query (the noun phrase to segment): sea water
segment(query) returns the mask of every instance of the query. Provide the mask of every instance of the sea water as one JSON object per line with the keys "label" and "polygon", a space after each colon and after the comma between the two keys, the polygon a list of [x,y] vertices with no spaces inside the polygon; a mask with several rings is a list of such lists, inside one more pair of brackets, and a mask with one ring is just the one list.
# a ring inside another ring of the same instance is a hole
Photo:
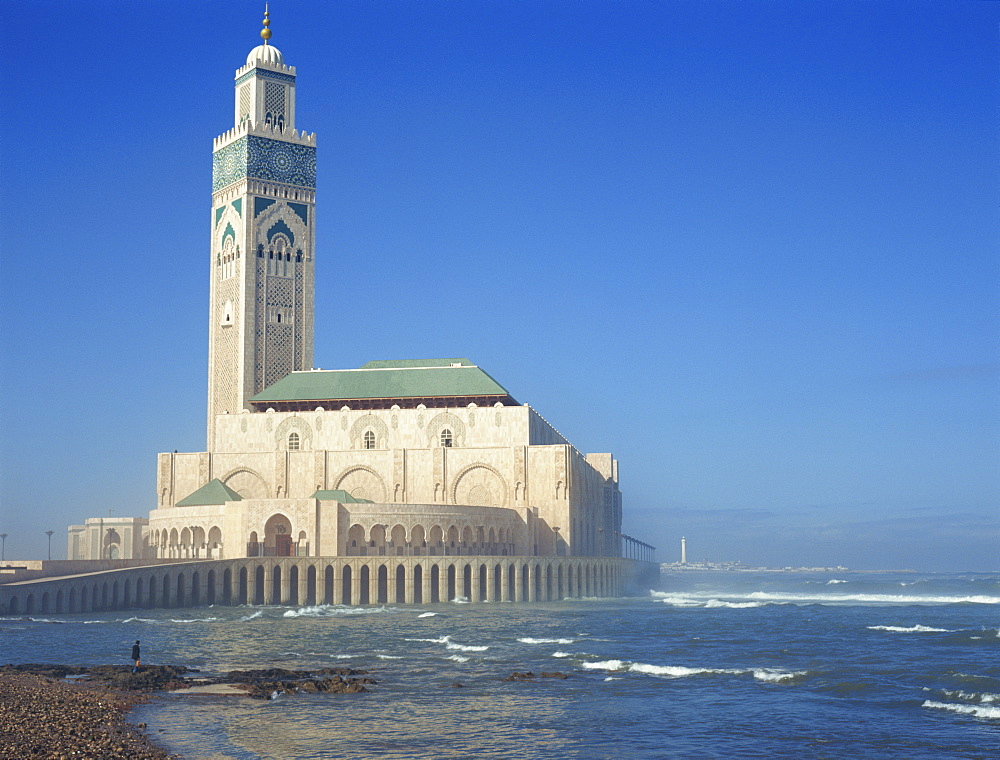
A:
{"label": "sea water", "polygon": [[[558,603],[347,607],[214,607],[0,619],[0,662],[126,663],[132,641],[142,640],[144,662],[182,664],[213,676],[230,670],[274,666],[295,669],[329,666],[368,669],[379,682],[368,694],[281,696],[268,701],[229,696],[165,694],[136,709],[132,720],[146,722],[156,743],[187,758],[899,758],[1000,758],[1000,578],[999,574],[676,572],[662,575],[660,587],[633,598],[570,600]],[[528,670],[565,672],[570,678],[507,683],[503,677]]]}

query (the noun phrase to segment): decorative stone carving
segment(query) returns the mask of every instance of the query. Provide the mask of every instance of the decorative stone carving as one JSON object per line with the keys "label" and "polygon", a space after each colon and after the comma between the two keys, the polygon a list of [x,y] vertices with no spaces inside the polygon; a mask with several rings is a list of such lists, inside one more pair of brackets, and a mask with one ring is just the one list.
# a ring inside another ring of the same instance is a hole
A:
{"label": "decorative stone carving", "polygon": [[374,469],[360,465],[347,469],[336,478],[334,490],[345,490],[357,498],[364,498],[379,502],[387,501],[388,491],[382,478]]}
{"label": "decorative stone carving", "polygon": [[479,506],[505,507],[507,499],[507,486],[501,474],[491,466],[482,463],[478,463],[464,468],[455,479],[452,489],[452,503]]}

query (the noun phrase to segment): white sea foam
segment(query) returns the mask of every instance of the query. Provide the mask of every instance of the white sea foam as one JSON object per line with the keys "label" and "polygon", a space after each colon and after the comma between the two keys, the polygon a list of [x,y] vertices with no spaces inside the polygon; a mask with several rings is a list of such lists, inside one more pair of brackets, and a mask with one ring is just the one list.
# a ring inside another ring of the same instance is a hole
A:
{"label": "white sea foam", "polygon": [[241,617],[238,622],[246,622],[255,619],[260,618],[263,614],[263,610],[257,610],[249,615]]}
{"label": "white sea foam", "polygon": [[973,717],[1000,720],[1000,707],[976,705],[944,703],[927,700],[923,702],[923,707],[942,709],[948,710],[959,713],[973,715]]}
{"label": "white sea foam", "polygon": [[706,602],[701,599],[696,599],[689,596],[676,595],[666,594],[662,592],[654,592],[650,594],[664,603],[675,606],[703,606]]}
{"label": "white sea foam", "polygon": [[895,632],[955,632],[950,629],[936,628],[918,624],[911,627],[907,627],[880,625],[867,626],[868,629]]}
{"label": "white sea foam", "polygon": [[470,600],[466,597],[462,596],[457,596],[451,600],[452,603],[459,604],[468,604]]}
{"label": "white sea foam", "polygon": [[862,604],[886,605],[909,604],[955,604],[959,603],[982,604],[1000,604],[1000,596],[976,595],[960,595],[953,596],[905,594],[825,593],[818,590],[814,592],[773,592],[757,591],[744,594],[721,594],[717,591],[700,593],[685,593],[650,591],[652,597],[665,603],[677,606],[701,606],[721,596],[728,602],[744,602],[751,601],[790,604],[834,604],[839,605]]}
{"label": "white sea foam", "polygon": [[627,670],[634,672],[652,675],[663,676],[676,678],[709,674],[732,674],[737,675],[749,672],[744,670],[728,669],[700,668],[693,668],[682,666],[660,666],[641,663],[632,663]]}
{"label": "white sea foam", "polygon": [[1000,694],[966,692],[962,690],[956,691],[944,691],[943,695],[948,698],[953,699],[959,699],[971,702],[988,704],[991,703],[1000,703]]}
{"label": "white sea foam", "polygon": [[581,664],[581,667],[587,669],[618,670],[623,670],[625,666],[623,660],[609,660],[594,662],[586,662]]}
{"label": "white sea foam", "polygon": [[153,619],[142,618],[136,617],[132,617],[121,621],[124,623],[154,623],[157,622]]}
{"label": "white sea foam", "polygon": [[550,656],[557,658],[567,658],[572,656],[572,654],[567,652],[560,651],[556,651]]}
{"label": "white sea foam", "polygon": [[171,619],[171,622],[176,623],[187,623],[210,622],[218,621],[218,617],[209,617],[207,618],[181,619]]}
{"label": "white sea foam", "polygon": [[710,599],[703,605],[707,608],[724,608],[739,609],[754,608],[763,606],[767,603],[754,601],[748,602],[732,602],[715,599]]}
{"label": "white sea foam", "polygon": [[808,674],[806,671],[796,671],[790,672],[767,669],[754,669],[753,674],[755,679],[766,682],[778,683],[795,680]]}
{"label": "white sea foam", "polygon": [[517,641],[528,644],[571,644],[575,642],[575,639],[567,638],[538,638],[524,637],[522,638],[518,638]]}
{"label": "white sea foam", "polygon": [[451,636],[443,636],[434,639],[428,638],[407,638],[406,641],[444,644],[447,649],[466,652],[481,652],[489,649],[489,645],[464,645],[451,641]]}
{"label": "white sea foam", "polygon": [[383,654],[378,654],[375,656],[379,659],[388,660],[396,660],[405,659],[401,656],[398,656]]}
{"label": "white sea foam", "polygon": [[469,657],[455,654],[448,656],[448,659],[461,663],[468,662],[471,658]]}
{"label": "white sea foam", "polygon": [[797,671],[791,672],[772,669],[747,669],[692,667],[675,665],[657,665],[635,662],[628,663],[618,659],[595,662],[582,663],[581,667],[587,669],[615,671],[625,671],[669,678],[681,678],[705,675],[752,675],[757,680],[772,683],[780,683],[794,680],[805,675],[806,671]]}
{"label": "white sea foam", "polygon": [[832,579],[827,581],[827,585],[831,585],[847,583],[848,582],[847,580],[837,579]]}
{"label": "white sea foam", "polygon": [[373,608],[369,607],[353,607],[337,605],[325,605],[319,605],[299,608],[294,610],[288,610],[283,613],[283,617],[287,618],[308,617],[323,617],[374,614],[394,612],[395,608],[382,606]]}
{"label": "white sea foam", "polygon": [[420,614],[416,617],[421,618],[426,618],[436,616],[439,614],[435,612],[425,612]]}

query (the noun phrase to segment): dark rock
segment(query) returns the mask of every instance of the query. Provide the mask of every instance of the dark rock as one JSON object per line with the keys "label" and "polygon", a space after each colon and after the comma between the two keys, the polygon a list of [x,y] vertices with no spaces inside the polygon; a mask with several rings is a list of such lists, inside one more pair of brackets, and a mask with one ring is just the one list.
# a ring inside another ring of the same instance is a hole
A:
{"label": "dark rock", "polygon": [[535,679],[535,674],[530,671],[525,672],[514,672],[509,676],[503,679],[505,681],[529,681]]}

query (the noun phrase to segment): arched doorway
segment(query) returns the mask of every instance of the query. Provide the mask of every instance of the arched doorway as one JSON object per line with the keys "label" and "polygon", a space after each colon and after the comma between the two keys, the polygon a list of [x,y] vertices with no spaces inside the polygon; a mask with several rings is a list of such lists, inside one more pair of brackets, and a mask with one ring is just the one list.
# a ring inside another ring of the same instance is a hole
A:
{"label": "arched doorway", "polygon": [[264,533],[264,556],[293,557],[293,544],[289,519],[282,514],[278,513],[271,516],[265,524]]}

